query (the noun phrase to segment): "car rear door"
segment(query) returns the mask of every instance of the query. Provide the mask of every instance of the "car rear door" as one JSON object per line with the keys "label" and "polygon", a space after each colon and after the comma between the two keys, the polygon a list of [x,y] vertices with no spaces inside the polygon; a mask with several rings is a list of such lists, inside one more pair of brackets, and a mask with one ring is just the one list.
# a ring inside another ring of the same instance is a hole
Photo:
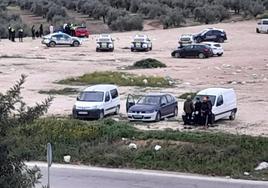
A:
{"label": "car rear door", "polygon": [[166,96],[168,104],[168,114],[173,114],[177,105],[176,106],[176,101],[173,99],[175,98],[170,95],[168,93]]}
{"label": "car rear door", "polygon": [[106,93],[105,91],[105,95],[104,108],[104,114],[106,115],[112,113],[114,111],[113,104],[111,98],[110,92],[108,90]]}
{"label": "car rear door", "polygon": [[161,116],[165,116],[169,114],[169,106],[166,96],[165,95],[161,97],[160,102],[160,110]]}
{"label": "car rear door", "polygon": [[214,41],[216,38],[216,36],[213,32],[213,30],[209,30],[205,35],[204,39],[206,40],[204,41]]}
{"label": "car rear door", "polygon": [[70,36],[64,34],[63,36],[63,40],[62,43],[67,45],[72,43],[72,40]]}
{"label": "car rear door", "polygon": [[182,52],[181,56],[186,56],[187,57],[192,56],[193,52],[193,45],[189,45],[185,46],[182,50]]}

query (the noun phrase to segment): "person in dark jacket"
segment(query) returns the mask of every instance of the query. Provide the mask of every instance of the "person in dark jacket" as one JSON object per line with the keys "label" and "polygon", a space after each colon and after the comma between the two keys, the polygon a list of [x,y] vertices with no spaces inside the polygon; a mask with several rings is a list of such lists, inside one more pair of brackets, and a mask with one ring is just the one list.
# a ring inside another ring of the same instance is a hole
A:
{"label": "person in dark jacket", "polygon": [[194,107],[193,102],[190,95],[188,95],[186,101],[184,103],[184,107],[183,107],[185,114],[185,119],[184,124],[186,125],[190,125],[191,123],[192,118],[192,114],[194,110]]}
{"label": "person in dark jacket", "polygon": [[14,42],[15,42],[15,37],[16,33],[14,28],[12,26],[11,31],[11,41]]}
{"label": "person in dark jacket", "polygon": [[10,25],[8,28],[8,39],[11,40],[11,34],[12,36],[11,32],[11,28],[12,29]]}
{"label": "person in dark jacket", "polygon": [[41,24],[39,28],[39,36],[42,37],[43,37],[44,34],[43,29],[43,24]]}
{"label": "person in dark jacket", "polygon": [[23,38],[24,32],[23,28],[21,28],[18,30],[19,42],[23,42]]}
{"label": "person in dark jacket", "polygon": [[194,115],[195,113],[194,120],[195,124],[199,125],[200,124],[201,114],[201,109],[202,103],[199,97],[198,98],[197,96],[196,101],[194,105]]}
{"label": "person in dark jacket", "polygon": [[33,25],[31,29],[32,37],[32,39],[35,39],[35,33],[36,35],[35,29],[35,25]]}
{"label": "person in dark jacket", "polygon": [[210,101],[209,103],[209,99],[206,95],[203,99],[203,101],[201,107],[201,112],[202,126],[203,124],[204,128],[208,128],[209,121],[209,117],[211,113],[212,109],[212,106]]}

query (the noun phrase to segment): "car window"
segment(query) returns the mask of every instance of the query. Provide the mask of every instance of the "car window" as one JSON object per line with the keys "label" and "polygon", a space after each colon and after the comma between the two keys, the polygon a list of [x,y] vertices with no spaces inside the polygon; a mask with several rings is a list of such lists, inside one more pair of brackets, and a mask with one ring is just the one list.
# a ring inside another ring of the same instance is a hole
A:
{"label": "car window", "polygon": [[199,95],[195,96],[194,100],[195,102],[198,97],[202,102],[204,97],[209,97],[210,102],[211,100],[212,106],[214,106],[216,98],[216,96],[212,95]]}
{"label": "car window", "polygon": [[168,102],[166,96],[162,96],[161,101],[161,106],[163,104],[167,104]]}
{"label": "car window", "polygon": [[70,39],[71,37],[67,35],[63,35],[64,39]]}
{"label": "car window", "polygon": [[170,95],[166,95],[166,96],[168,103],[170,103],[174,102],[174,98]]}
{"label": "car window", "polygon": [[111,101],[110,100],[110,93],[108,92],[106,92],[105,97],[105,102]]}
{"label": "car window", "polygon": [[209,31],[205,34],[208,35],[212,35],[214,33],[211,31]]}
{"label": "car window", "polygon": [[224,96],[220,95],[217,100],[217,105],[215,106],[221,106],[222,105],[224,101],[223,102],[223,97]]}
{"label": "car window", "polygon": [[219,44],[214,44],[215,47],[221,47],[221,45]]}
{"label": "car window", "polygon": [[110,91],[112,99],[114,99],[118,97],[119,96],[118,93],[117,89],[114,89]]}
{"label": "car window", "polygon": [[105,92],[96,92],[94,91],[90,92],[86,91],[88,92],[81,92],[79,96],[78,97],[78,101],[96,102],[101,102],[103,101],[104,93]]}
{"label": "car window", "polygon": [[160,96],[144,96],[140,98],[139,99],[137,103],[138,104],[154,105],[159,105],[160,101]]}
{"label": "car window", "polygon": [[193,47],[193,45],[188,45],[183,48],[188,49],[194,48]]}

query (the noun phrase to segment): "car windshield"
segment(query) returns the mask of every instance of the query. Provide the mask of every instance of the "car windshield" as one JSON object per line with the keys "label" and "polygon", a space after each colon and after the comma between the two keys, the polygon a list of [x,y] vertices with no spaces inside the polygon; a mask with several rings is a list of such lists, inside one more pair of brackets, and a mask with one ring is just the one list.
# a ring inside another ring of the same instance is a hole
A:
{"label": "car windshield", "polygon": [[143,42],[145,40],[142,38],[136,38],[135,37],[134,42]]}
{"label": "car windshield", "polygon": [[103,101],[104,93],[105,92],[103,92],[87,91],[85,92],[81,92],[79,97],[78,98],[79,101],[96,102],[101,102]]}
{"label": "car windshield", "polygon": [[202,102],[203,100],[203,98],[207,96],[208,98],[209,96],[209,100],[212,102],[212,106],[214,106],[216,98],[216,96],[212,95],[199,95],[195,96],[194,100],[195,102],[198,97]]}
{"label": "car windshield", "polygon": [[97,41],[102,42],[110,42],[110,38],[99,38],[99,40]]}
{"label": "car windshield", "polygon": [[136,103],[139,104],[154,105],[159,105],[160,103],[160,98],[162,97],[158,96],[142,96],[144,97],[139,98],[138,102]]}

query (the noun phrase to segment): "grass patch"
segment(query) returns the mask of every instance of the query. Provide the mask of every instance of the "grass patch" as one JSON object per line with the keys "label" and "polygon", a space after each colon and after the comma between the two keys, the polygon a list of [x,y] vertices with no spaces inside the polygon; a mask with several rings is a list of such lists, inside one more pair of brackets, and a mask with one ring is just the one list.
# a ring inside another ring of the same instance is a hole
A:
{"label": "grass patch", "polygon": [[193,98],[197,95],[198,92],[187,92],[182,94],[177,98],[182,99],[187,99],[188,94],[189,95]]}
{"label": "grass patch", "polygon": [[120,72],[115,72],[108,71],[104,72],[96,72],[88,74],[85,74],[82,76],[74,78],[69,78],[62,80],[56,83],[62,84],[73,85],[83,85],[104,84],[115,84],[121,86],[137,86],[146,87],[144,86],[153,87],[169,87],[174,84],[169,81],[169,80],[162,77],[146,76],[139,76],[131,74]]}
{"label": "grass patch", "polygon": [[[54,162],[63,162],[63,155],[71,155],[72,162],[79,162],[83,164],[88,164],[100,166],[111,167],[141,168],[145,169],[166,170],[182,172],[197,173],[208,175],[227,176],[234,178],[257,179],[268,180],[268,175],[267,171],[254,172],[254,168],[261,162],[267,160],[268,156],[268,138],[235,135],[219,133],[214,134],[203,132],[182,132],[169,130],[163,131],[141,131],[136,129],[126,122],[117,122],[110,119],[106,119],[102,121],[83,121],[68,119],[47,118],[39,120],[32,124],[18,128],[12,135],[17,137],[19,141],[14,147],[13,151],[21,154],[30,160],[46,160],[46,143],[51,141],[53,149]],[[132,150],[128,149],[128,144],[132,142],[138,145],[138,150]],[[160,144],[162,147],[158,152],[153,149],[156,144]],[[245,171],[250,173],[251,176],[244,176]],[[127,138],[129,139],[123,141],[122,138]]]}
{"label": "grass patch", "polygon": [[148,59],[145,59],[138,61],[133,64],[133,68],[145,68],[143,69],[152,68],[161,68],[168,67],[165,64],[155,59],[150,58],[146,58]]}
{"label": "grass patch", "polygon": [[73,95],[78,93],[79,91],[78,89],[74,88],[66,88],[62,89],[57,89],[45,90],[41,90],[37,93],[43,94],[54,95]]}

